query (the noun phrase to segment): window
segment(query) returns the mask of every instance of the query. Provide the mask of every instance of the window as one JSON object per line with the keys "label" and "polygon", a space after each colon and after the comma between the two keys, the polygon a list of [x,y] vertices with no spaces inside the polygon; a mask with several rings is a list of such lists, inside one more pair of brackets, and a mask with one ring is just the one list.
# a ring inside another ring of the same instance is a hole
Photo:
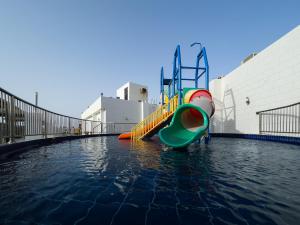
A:
{"label": "window", "polygon": [[127,86],[124,90],[124,99],[127,100],[128,100],[128,88]]}

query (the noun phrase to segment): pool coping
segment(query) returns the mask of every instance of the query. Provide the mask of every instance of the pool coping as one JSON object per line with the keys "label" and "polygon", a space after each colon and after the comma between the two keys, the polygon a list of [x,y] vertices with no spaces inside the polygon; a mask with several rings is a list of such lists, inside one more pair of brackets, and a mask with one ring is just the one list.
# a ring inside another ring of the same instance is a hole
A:
{"label": "pool coping", "polygon": [[[62,136],[40,139],[31,140],[14,143],[8,144],[4,144],[0,145],[0,160],[6,159],[10,157],[23,151],[26,151],[32,148],[34,148],[53,144],[58,143],[69,140],[73,140],[77,139],[93,137],[110,136],[117,136],[121,134],[115,133],[113,134],[100,134],[84,135]],[[235,138],[248,139],[274,142],[290,144],[296,145],[300,145],[300,138],[296,137],[278,136],[270,135],[248,134],[223,133],[210,133],[211,137]]]}
{"label": "pool coping", "polygon": [[211,137],[215,137],[234,138],[248,139],[257,140],[274,142],[283,143],[287,144],[300,145],[300,137],[296,137],[280,136],[270,135],[252,134],[244,134],[226,133],[210,133]]}
{"label": "pool coping", "polygon": [[0,160],[8,158],[20,152],[28,150],[29,148],[33,148],[43,146],[49,145],[62,142],[64,141],[71,140],[86,138],[92,137],[111,136],[117,136],[121,134],[119,133],[113,133],[111,134],[101,134],[81,135],[60,136],[55,137],[40,139],[36,139],[32,140],[24,141],[8,144],[1,144],[0,147]]}

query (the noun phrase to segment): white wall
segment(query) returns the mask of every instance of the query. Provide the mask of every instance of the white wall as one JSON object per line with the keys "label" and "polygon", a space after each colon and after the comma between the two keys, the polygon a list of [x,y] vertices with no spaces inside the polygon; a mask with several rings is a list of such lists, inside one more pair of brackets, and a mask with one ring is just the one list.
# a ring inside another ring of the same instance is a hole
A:
{"label": "white wall", "polygon": [[101,96],[91,105],[82,113],[81,118],[85,119],[96,120],[101,121],[105,123],[111,122],[116,123],[137,123],[143,119],[151,113],[157,108],[157,105],[151,104],[144,102],[116,99],[117,98],[107,97]]}
{"label": "white wall", "polygon": [[141,106],[141,110],[140,114],[141,112],[140,116],[141,120],[140,121],[147,117],[147,116],[153,112],[157,109],[158,105],[154,104],[150,104],[145,102],[141,102],[140,104]]}
{"label": "white wall", "polygon": [[129,91],[129,82],[127,82],[127,83],[123,85],[119,88],[117,89],[116,94],[117,97],[123,100],[125,99],[124,90],[126,88],[128,88]]}
{"label": "white wall", "polygon": [[[130,82],[129,85],[129,100],[136,101],[142,101],[146,102],[148,101],[148,90],[147,86],[137,84]],[[142,88],[145,88],[147,91],[145,94],[142,94],[141,91]]]}
{"label": "white wall", "polygon": [[102,106],[105,110],[107,114],[106,115],[106,120],[105,122],[128,123],[135,123],[139,122],[140,118],[140,104],[139,102],[131,101],[126,101],[124,100],[105,97],[102,97]]}
{"label": "white wall", "polygon": [[99,97],[81,114],[81,118],[84,119],[92,120],[96,120],[100,121],[101,119],[100,113],[101,105],[101,97]]}
{"label": "white wall", "polygon": [[[131,82],[129,82],[118,88],[116,92],[116,96],[124,100],[125,98],[124,93],[124,89],[127,88],[128,88],[128,100],[135,101],[143,101],[147,102],[148,100],[148,90],[147,86],[133,83]],[[142,95],[141,90],[143,88],[147,89],[147,93]]]}
{"label": "white wall", "polygon": [[[300,25],[293,30],[265,49],[259,53],[253,58],[240,66],[221,79],[217,79],[210,82],[210,90],[214,98],[216,108],[216,112],[211,123],[211,132],[216,133],[222,132],[229,133],[236,133],[259,134],[259,124],[257,111],[265,110],[300,102]],[[246,96],[251,100],[249,105],[246,104]]]}

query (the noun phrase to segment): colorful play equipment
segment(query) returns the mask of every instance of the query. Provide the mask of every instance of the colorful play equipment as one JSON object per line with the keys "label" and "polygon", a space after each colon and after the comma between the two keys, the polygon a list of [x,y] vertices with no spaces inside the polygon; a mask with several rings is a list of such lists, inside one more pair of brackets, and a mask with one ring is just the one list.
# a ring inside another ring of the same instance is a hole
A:
{"label": "colorful play equipment", "polygon": [[[142,140],[147,139],[158,133],[161,141],[165,144],[171,147],[178,148],[185,147],[195,141],[201,140],[203,136],[207,144],[210,138],[209,133],[209,121],[214,112],[215,109],[212,97],[209,91],[209,67],[205,48],[199,43],[194,43],[190,46],[200,45],[200,50],[196,58],[196,66],[183,66],[181,60],[180,46],[178,45],[174,53],[172,79],[168,79],[164,78],[164,69],[161,67],[160,84],[160,91],[162,103],[158,109],[152,113],[139,123],[128,133],[121,134],[118,138],[122,139],[130,137],[132,141]],[[183,70],[194,70],[194,74],[193,78],[183,77]],[[199,88],[199,79],[204,75],[204,88]],[[183,81],[193,82],[192,87],[183,87]]]}
{"label": "colorful play equipment", "polygon": [[169,146],[174,147],[184,147],[193,142],[197,140],[203,136],[207,136],[209,134],[207,132],[209,124],[209,119],[214,113],[214,106],[211,95],[207,90],[193,89],[188,90],[184,88],[183,90],[184,96],[184,104],[178,107],[174,114],[170,125],[164,128],[159,131],[159,136],[162,142]]}

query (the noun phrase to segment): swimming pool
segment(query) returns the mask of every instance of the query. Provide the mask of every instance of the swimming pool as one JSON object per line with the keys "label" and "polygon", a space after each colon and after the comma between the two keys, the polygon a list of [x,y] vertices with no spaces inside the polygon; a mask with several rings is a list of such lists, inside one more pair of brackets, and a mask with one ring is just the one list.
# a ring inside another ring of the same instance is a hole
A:
{"label": "swimming pool", "polygon": [[174,151],[164,148],[157,142],[147,142],[142,145],[132,147],[128,141],[119,142],[116,137],[96,137],[65,142],[32,149],[0,163],[0,224],[156,224],[297,224],[300,220],[300,146],[242,139],[214,138],[209,145],[193,146],[186,152]]}

